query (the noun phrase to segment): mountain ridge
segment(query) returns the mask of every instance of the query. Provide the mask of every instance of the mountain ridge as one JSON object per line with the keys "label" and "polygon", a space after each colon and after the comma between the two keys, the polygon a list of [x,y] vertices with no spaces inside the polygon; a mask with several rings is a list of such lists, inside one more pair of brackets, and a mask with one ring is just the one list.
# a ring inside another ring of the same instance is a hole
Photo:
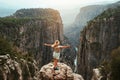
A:
{"label": "mountain ridge", "polygon": [[120,2],[118,2],[114,3],[105,5],[91,5],[81,8],[79,13],[76,17],[75,22],[74,20],[73,24],[69,25],[71,26],[66,27],[64,31],[65,33],[64,32],[65,36],[67,36],[70,41],[73,45],[77,46],[77,44],[79,44],[78,40],[79,42],[79,37],[80,35],[79,34],[81,30],[82,30],[85,25],[86,27],[87,22],[88,22],[93,19],[97,16],[99,15],[107,9],[110,8],[114,8],[120,5]]}
{"label": "mountain ridge", "polygon": [[[0,35],[4,38],[8,40],[13,44],[11,45],[15,45],[21,52],[25,54],[29,53],[33,53],[34,56],[37,61],[38,64],[40,64],[39,67],[40,67],[48,62],[52,59],[52,54],[49,54],[53,51],[51,49],[44,46],[43,44],[46,43],[51,43],[58,39],[61,41],[63,41],[63,27],[61,18],[59,12],[55,10],[51,9],[42,9],[42,12],[40,8],[39,10],[41,11],[37,12],[33,12],[34,9],[23,9],[16,11],[16,13],[14,15],[2,18],[0,18]],[[42,15],[44,17],[43,15],[48,16],[45,18],[35,18],[34,16],[39,16],[35,13],[41,13],[38,15]],[[32,16],[34,17],[25,17],[26,15]],[[22,12],[23,10],[23,14],[21,15],[22,14],[18,14]],[[47,60],[43,60],[46,59],[47,57]],[[27,12],[29,13],[26,13]]]}
{"label": "mountain ridge", "polygon": [[[90,80],[92,75],[89,75],[92,73],[92,69],[97,67],[101,67],[101,65],[103,69],[104,68],[103,78],[107,79],[108,78],[107,74],[108,76],[111,72],[110,68],[111,54],[113,50],[118,48],[120,45],[120,37],[119,39],[120,33],[120,22],[119,24],[120,18],[119,12],[120,10],[120,6],[114,8],[110,8],[105,11],[101,14],[89,22],[88,23],[81,32],[80,36],[80,40],[78,54],[78,69],[79,67],[78,73],[79,73],[83,76],[85,80]],[[111,74],[109,78],[113,76]]]}

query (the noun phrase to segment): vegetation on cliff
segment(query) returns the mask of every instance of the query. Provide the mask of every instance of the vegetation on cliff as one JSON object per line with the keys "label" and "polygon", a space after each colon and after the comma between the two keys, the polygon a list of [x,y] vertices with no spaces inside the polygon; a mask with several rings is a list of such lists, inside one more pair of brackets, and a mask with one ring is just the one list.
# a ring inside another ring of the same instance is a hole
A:
{"label": "vegetation on cliff", "polygon": [[111,80],[119,80],[120,78],[120,74],[119,76],[120,72],[120,47],[118,47],[118,48],[113,50],[111,56],[112,56],[111,67],[111,73],[112,71],[111,78],[112,76]]}
{"label": "vegetation on cliff", "polygon": [[0,55],[10,54],[11,56],[13,53],[12,48],[10,44],[4,39],[0,37]]}
{"label": "vegetation on cliff", "polygon": [[100,21],[104,22],[108,20],[109,18],[109,20],[113,20],[114,18],[117,19],[118,19],[117,21],[119,22],[119,20],[120,19],[116,17],[119,17],[120,10],[120,6],[115,7],[117,8],[110,8],[106,10],[101,14],[96,17],[92,20],[90,20],[87,24],[87,26],[91,26],[94,25],[95,22]]}
{"label": "vegetation on cliff", "polygon": [[[106,78],[105,79],[109,78],[108,77],[108,75],[113,76],[109,73],[111,73],[111,68],[112,68],[110,64],[111,58],[111,54],[112,50],[113,50],[119,47],[120,45],[120,38],[119,40],[120,32],[120,14],[119,16],[120,10],[120,6],[116,6],[118,7],[110,8],[102,13],[102,14],[98,16],[89,22],[88,23],[86,27],[81,31],[80,42],[79,48],[78,61],[78,68],[80,68],[81,69],[77,71],[82,74],[86,80],[88,80],[90,79],[90,75],[88,74],[91,74],[93,68],[98,67],[100,65],[104,66],[103,69],[103,74]],[[84,71],[84,66],[86,66],[85,69]]]}
{"label": "vegetation on cliff", "polygon": [[[44,46],[43,44],[46,43],[52,43],[56,40],[60,40],[61,44],[63,44],[65,40],[63,40],[63,26],[62,22],[61,17],[58,11],[53,9],[48,9],[34,8],[32,9],[22,9],[18,10],[11,16],[6,17],[2,18],[0,18],[0,32],[1,36],[10,42],[10,44],[16,47],[14,49],[19,53],[23,55],[25,55],[29,54],[28,56],[32,54],[41,68],[44,64],[46,64],[51,61],[52,57],[52,49],[49,48]],[[71,66],[75,66],[73,64],[74,58],[71,59],[72,62],[69,62]],[[67,53],[65,51],[65,54],[73,55],[71,51],[74,49],[71,49],[70,52]],[[64,58],[65,56],[61,57]],[[68,62],[69,60],[65,61]]]}
{"label": "vegetation on cliff", "polygon": [[21,18],[36,18],[47,19],[45,18],[57,20],[59,18],[58,15],[60,15],[58,11],[56,10],[55,10],[48,8],[45,9],[41,8],[32,8],[28,9],[21,9],[16,11],[16,13],[12,14],[14,15],[10,17]]}
{"label": "vegetation on cliff", "polygon": [[7,54],[11,56],[11,58],[15,59],[13,58],[17,57],[18,59],[22,59],[22,58],[28,61],[33,61],[33,55],[31,54],[22,55],[22,53],[17,51],[16,49],[15,51],[15,47],[17,46],[13,46],[10,42],[5,39],[1,37],[0,38],[0,55],[7,55]]}

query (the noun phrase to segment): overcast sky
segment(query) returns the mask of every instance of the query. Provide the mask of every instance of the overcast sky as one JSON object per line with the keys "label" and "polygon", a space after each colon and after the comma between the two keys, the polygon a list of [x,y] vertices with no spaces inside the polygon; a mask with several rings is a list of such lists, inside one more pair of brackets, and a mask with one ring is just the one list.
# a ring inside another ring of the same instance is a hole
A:
{"label": "overcast sky", "polygon": [[120,0],[0,0],[1,7],[2,6],[4,6],[14,8],[24,8],[39,7],[44,7],[42,8],[48,7],[57,9],[61,9],[68,8],[68,9],[72,7],[76,7],[81,5],[92,4],[108,3],[110,3],[115,2]]}
{"label": "overcast sky", "polygon": [[120,0],[0,0],[0,8],[12,9],[16,9],[17,11],[17,9],[26,8],[53,8],[59,10],[61,15],[64,20],[63,19],[64,23],[68,23],[67,22],[68,19],[65,18],[69,17],[70,14],[73,20],[78,13],[80,8],[87,5],[98,4],[104,4],[113,3],[119,1],[120,1]]}
{"label": "overcast sky", "polygon": [[94,4],[98,3],[96,4],[103,3],[109,3],[118,1],[120,0],[0,0],[1,5],[8,7],[15,8],[23,8],[38,7],[47,7],[59,9],[60,7],[60,9],[64,8],[68,8],[75,7],[79,5]]}

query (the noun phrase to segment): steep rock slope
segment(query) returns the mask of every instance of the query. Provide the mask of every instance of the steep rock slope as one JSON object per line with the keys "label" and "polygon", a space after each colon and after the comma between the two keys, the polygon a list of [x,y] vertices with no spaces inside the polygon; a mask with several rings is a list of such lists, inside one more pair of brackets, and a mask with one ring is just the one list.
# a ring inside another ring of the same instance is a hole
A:
{"label": "steep rock slope", "polygon": [[22,59],[18,59],[17,57],[13,59],[9,54],[5,55],[0,55],[0,79],[3,80],[33,80],[36,74],[36,72],[37,74],[39,70],[35,61],[31,62],[32,61],[27,61],[21,58]]}
{"label": "steep rock slope", "polygon": [[91,20],[95,17],[101,13],[106,9],[105,6],[101,5],[92,5],[88,6],[81,8],[79,13],[76,17],[75,20],[72,25],[69,26],[65,28],[64,33],[65,31],[65,34],[75,46],[76,45],[78,44],[79,36],[78,38],[80,31],[80,30],[84,29],[83,28],[87,23],[87,22]]}
{"label": "steep rock slope", "polygon": [[20,53],[24,55],[28,54],[33,55],[39,64],[40,67],[45,64],[49,62],[52,58],[52,54],[51,52],[52,50],[48,47],[46,47],[42,44],[47,43],[52,43],[55,41],[53,40],[59,39],[62,43],[63,37],[63,27],[60,15],[58,11],[51,9],[41,9],[37,8],[39,9],[23,9],[16,11],[16,12],[13,16],[2,18],[0,18],[0,35],[8,40],[12,45],[17,46],[13,49],[15,49]]}
{"label": "steep rock slope", "polygon": [[[40,67],[45,64],[51,61],[52,59],[52,49],[43,45],[45,43],[54,43],[55,40],[60,40],[61,44],[65,45],[70,44],[67,40],[63,35],[63,26],[60,14],[59,13],[57,10],[49,9],[34,8],[32,9],[21,9],[17,11],[11,16],[6,17],[2,18],[0,18],[0,35],[4,38],[5,38],[14,46],[16,46],[13,48],[23,55],[29,54],[30,55],[34,56],[34,57],[39,65],[39,67]],[[71,46],[72,47],[66,50],[62,50],[61,56],[61,61],[65,62],[66,63],[72,67],[73,70],[74,68],[74,61],[76,53],[73,47]],[[67,56],[62,56],[65,55]],[[68,59],[65,59],[66,58]]]}
{"label": "steep rock slope", "polygon": [[[28,54],[26,55],[22,55],[14,49],[14,46],[12,45],[6,40],[0,37],[0,80],[50,80],[52,76],[53,78],[53,73],[50,72],[54,70],[53,69],[54,66],[52,62],[48,64],[43,66],[40,71],[39,73],[39,70],[38,65],[36,61],[33,58],[33,57]],[[67,80],[71,79],[78,80],[83,80],[82,76],[78,75],[79,74],[72,73],[72,69],[70,67],[63,63],[58,63],[59,71],[57,71],[57,74],[55,70],[56,76],[54,77],[56,80],[61,79],[59,80],[64,80],[68,79]],[[42,73],[44,74],[41,74]]]}
{"label": "steep rock slope", "polygon": [[119,16],[120,10],[120,6],[119,6],[115,8],[111,8],[105,11],[100,15],[88,23],[88,24],[81,32],[79,48],[78,59],[78,73],[79,73],[84,76],[85,80],[90,80],[92,72],[92,69],[98,66],[103,62],[106,61],[110,61],[110,54],[112,50],[119,47],[120,45],[120,15]]}
{"label": "steep rock slope", "polygon": [[79,13],[76,17],[75,21],[72,23],[74,24],[70,24],[72,25],[66,27],[64,31],[65,33],[65,34],[71,42],[73,44],[76,46],[79,42],[78,42],[80,34],[80,30],[82,30],[85,25],[86,27],[87,22],[91,20],[100,14],[104,11],[109,8],[113,8],[119,5],[120,5],[120,2],[116,2],[116,3],[105,5],[92,5],[81,8]]}
{"label": "steep rock slope", "polygon": [[61,52],[60,61],[61,62],[65,63],[66,64],[72,68],[73,71],[75,68],[75,60],[77,52],[74,47],[70,42],[67,37],[64,36],[63,45],[70,45],[70,48],[63,49]]}
{"label": "steep rock slope", "polygon": [[48,63],[50,64],[45,65],[40,69],[42,70],[39,70],[35,61],[31,62],[32,61],[27,61],[21,58],[22,59],[18,59],[17,57],[13,59],[9,54],[5,54],[7,55],[0,55],[0,79],[3,80],[54,80],[52,79],[59,80],[84,80],[82,76],[78,74],[73,73],[72,69],[70,67],[63,63],[58,63],[59,70],[54,71],[53,68],[53,63]]}

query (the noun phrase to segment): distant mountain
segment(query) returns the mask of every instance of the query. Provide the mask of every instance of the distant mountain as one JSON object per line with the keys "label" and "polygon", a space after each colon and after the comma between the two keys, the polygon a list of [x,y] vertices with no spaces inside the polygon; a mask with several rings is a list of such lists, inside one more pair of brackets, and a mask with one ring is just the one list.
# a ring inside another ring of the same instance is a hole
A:
{"label": "distant mountain", "polygon": [[96,16],[100,14],[101,13],[106,9],[104,5],[90,5],[92,6],[87,6],[80,9],[80,13],[76,16],[76,18],[74,22],[74,25],[77,27],[81,26],[81,27],[86,25],[86,22],[92,19]]}
{"label": "distant mountain", "polygon": [[89,6],[88,6],[81,8],[79,14],[77,15],[75,20],[73,24],[66,28],[65,29],[64,31],[66,36],[67,36],[72,43],[76,46],[78,44],[79,34],[81,29],[82,31],[82,28],[86,25],[88,21],[92,19],[104,11],[106,8],[104,5],[91,5]]}
{"label": "distant mountain", "polygon": [[78,43],[79,37],[80,35],[79,34],[80,32],[87,23],[89,21],[93,19],[104,11],[109,8],[113,8],[119,5],[120,5],[120,2],[117,2],[117,3],[106,5],[92,5],[81,8],[79,14],[77,15],[75,20],[73,24],[67,27],[66,27],[64,31],[66,36],[67,36],[71,43],[72,42],[74,46],[75,44],[75,47]]}

